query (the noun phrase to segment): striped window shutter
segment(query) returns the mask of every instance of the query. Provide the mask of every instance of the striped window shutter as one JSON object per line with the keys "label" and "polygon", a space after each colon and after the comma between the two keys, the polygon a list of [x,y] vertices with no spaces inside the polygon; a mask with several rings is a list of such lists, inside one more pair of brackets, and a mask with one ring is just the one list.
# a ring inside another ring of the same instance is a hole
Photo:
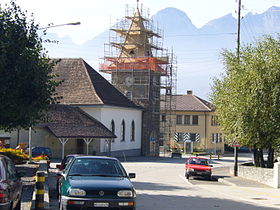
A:
{"label": "striped window shutter", "polygon": [[190,139],[190,133],[184,133],[184,143],[185,141]]}
{"label": "striped window shutter", "polygon": [[195,141],[198,142],[200,141],[200,134],[198,133],[196,133]]}
{"label": "striped window shutter", "polygon": [[177,143],[179,140],[179,133],[176,132],[174,135],[174,139]]}

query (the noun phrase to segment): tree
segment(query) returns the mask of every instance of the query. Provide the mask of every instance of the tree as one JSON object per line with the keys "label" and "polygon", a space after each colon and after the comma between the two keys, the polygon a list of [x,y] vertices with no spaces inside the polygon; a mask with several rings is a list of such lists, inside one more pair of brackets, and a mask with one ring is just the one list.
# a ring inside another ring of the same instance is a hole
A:
{"label": "tree", "polygon": [[25,12],[20,11],[22,10],[12,0],[10,5],[0,6],[0,92],[0,130],[10,131],[16,128],[27,128],[37,123],[43,116],[44,111],[47,110],[49,104],[56,103],[58,99],[55,94],[55,88],[61,83],[54,80],[55,75],[51,74],[54,64],[47,56],[42,46],[42,39],[37,35],[38,25],[34,21],[33,15],[29,21]]}
{"label": "tree", "polygon": [[239,142],[239,144],[254,147],[255,164],[258,166],[264,166],[262,153],[262,149],[265,148],[269,150],[268,167],[273,167],[273,152],[280,144],[280,61],[280,35],[275,38],[269,36],[265,36],[254,44],[247,44],[243,46],[240,51],[240,60],[234,52],[225,49],[222,54],[225,70],[225,74],[220,78],[215,78],[212,90],[211,99],[216,108],[217,115],[219,116],[219,122],[224,133],[226,133],[228,144],[235,140]]}

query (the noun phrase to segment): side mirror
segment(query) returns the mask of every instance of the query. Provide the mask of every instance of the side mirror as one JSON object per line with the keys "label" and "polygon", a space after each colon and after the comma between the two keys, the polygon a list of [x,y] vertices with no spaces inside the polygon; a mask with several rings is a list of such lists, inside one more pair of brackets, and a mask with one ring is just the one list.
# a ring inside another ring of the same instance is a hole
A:
{"label": "side mirror", "polygon": [[129,178],[136,178],[136,174],[134,173],[129,173]]}
{"label": "side mirror", "polygon": [[58,176],[62,176],[63,172],[61,171],[59,171],[55,174]]}
{"label": "side mirror", "polygon": [[213,165],[208,165],[211,167],[213,167]]}
{"label": "side mirror", "polygon": [[61,164],[57,164],[56,167],[57,169],[61,170]]}

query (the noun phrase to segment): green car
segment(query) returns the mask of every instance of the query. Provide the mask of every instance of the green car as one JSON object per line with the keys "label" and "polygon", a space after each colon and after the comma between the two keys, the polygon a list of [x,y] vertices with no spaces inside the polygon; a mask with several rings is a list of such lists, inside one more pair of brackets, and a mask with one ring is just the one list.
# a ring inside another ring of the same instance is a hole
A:
{"label": "green car", "polygon": [[66,167],[64,171],[57,172],[60,177],[59,182],[59,203],[60,209],[76,209],[97,209],[132,210],[136,209],[135,205],[136,193],[134,188],[129,178],[135,178],[135,173],[127,174],[120,161],[115,158],[108,157],[86,156],[76,156]]}

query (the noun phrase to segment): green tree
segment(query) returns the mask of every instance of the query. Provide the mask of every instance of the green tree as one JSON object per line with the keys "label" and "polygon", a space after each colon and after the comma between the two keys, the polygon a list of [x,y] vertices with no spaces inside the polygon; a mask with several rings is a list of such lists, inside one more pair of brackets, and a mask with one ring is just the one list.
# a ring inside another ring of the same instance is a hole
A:
{"label": "green tree", "polygon": [[35,22],[33,17],[27,20],[26,12],[22,12],[19,6],[18,7],[12,0],[10,5],[0,5],[0,91],[0,130],[10,131],[16,128],[26,128],[35,124],[42,118],[45,110],[47,110],[49,104],[54,103],[58,100],[55,94],[55,88],[60,84],[54,80],[55,75],[52,75],[52,69],[54,64],[47,56],[42,46],[42,39],[37,35],[38,26]]}
{"label": "green tree", "polygon": [[212,88],[212,92],[211,99],[216,108],[216,111],[219,117],[219,122],[224,133],[226,134],[228,143],[237,140],[239,144],[254,147],[255,163],[258,166],[264,166],[262,151],[263,147],[269,150],[268,167],[273,167],[273,158],[274,149],[279,148],[280,126],[280,38],[279,34],[276,38],[270,36],[266,36],[253,44],[247,44],[241,47],[239,60],[236,53],[225,49],[222,53],[225,71],[221,78],[215,78]]}

